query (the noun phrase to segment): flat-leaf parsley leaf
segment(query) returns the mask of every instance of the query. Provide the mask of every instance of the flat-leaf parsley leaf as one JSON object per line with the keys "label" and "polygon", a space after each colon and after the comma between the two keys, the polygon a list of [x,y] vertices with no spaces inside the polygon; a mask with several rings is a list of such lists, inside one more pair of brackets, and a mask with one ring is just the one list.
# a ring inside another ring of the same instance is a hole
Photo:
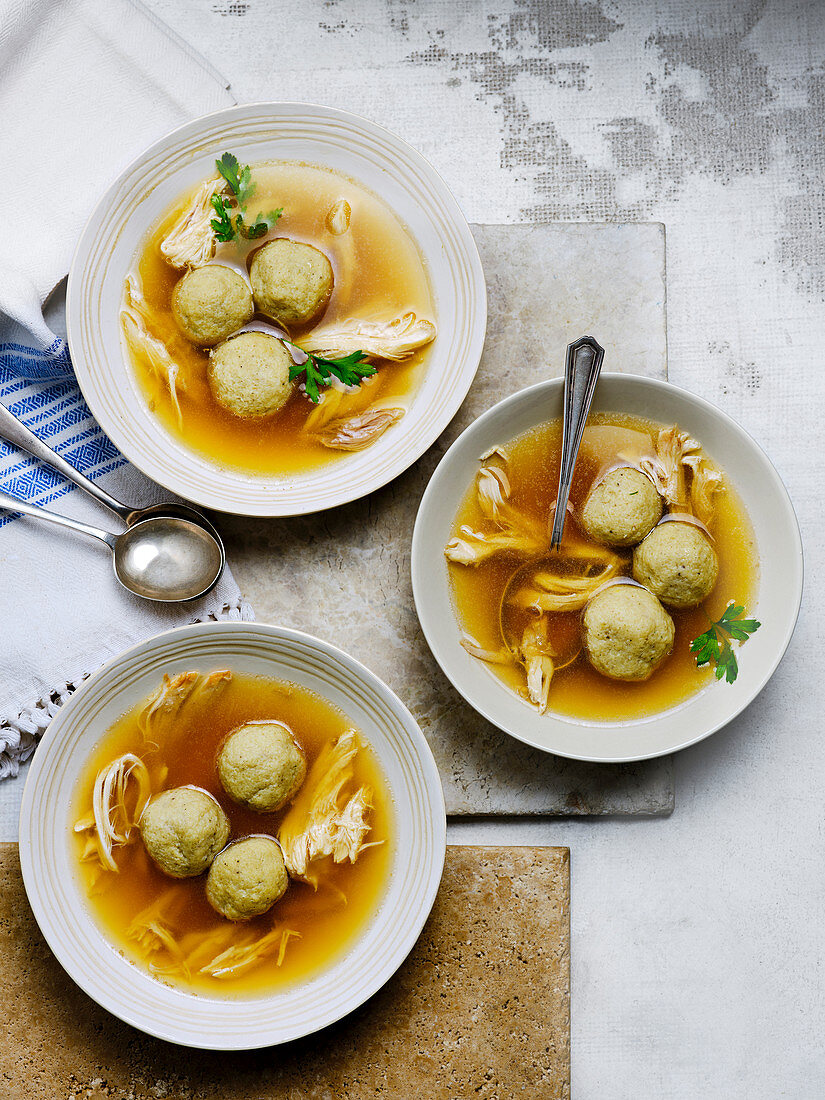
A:
{"label": "flat-leaf parsley leaf", "polygon": [[211,203],[218,217],[211,220],[211,226],[218,240],[224,242],[234,240],[235,232],[229,208],[221,194],[214,193],[211,198]]}
{"label": "flat-leaf parsley leaf", "polygon": [[715,664],[715,677],[718,681],[724,677],[727,683],[734,683],[738,674],[738,662],[730,641],[744,642],[762,625],[757,620],[739,618],[744,612],[744,607],[731,602],[721,617],[704,633],[698,636],[691,644],[690,650],[694,654],[698,668],[708,664]]}
{"label": "flat-leaf parsley leaf", "polygon": [[319,387],[328,387],[334,377],[347,386],[358,386],[364,378],[370,377],[376,373],[377,368],[366,362],[366,354],[359,350],[338,358],[328,358],[312,353],[305,353],[308,357],[304,363],[293,363],[290,368],[290,382],[305,373],[304,383],[307,396],[316,405],[320,399]]}
{"label": "flat-leaf parsley leaf", "polygon": [[282,214],[283,208],[279,208],[264,214],[258,214],[255,221],[248,225],[245,223],[243,213],[239,213],[235,220],[235,227],[238,234],[248,240],[255,240],[265,235],[274,225]]}
{"label": "flat-leaf parsley leaf", "polygon": [[235,155],[225,151],[221,158],[215,162],[218,171],[230,189],[230,195],[213,194],[211,201],[218,218],[212,219],[211,225],[219,241],[226,242],[236,239],[256,240],[265,235],[275,224],[283,212],[282,208],[272,210],[265,214],[258,214],[253,222],[248,223],[245,219],[247,204],[256,191],[256,184],[253,179],[249,165],[241,167]]}
{"label": "flat-leaf parsley leaf", "polygon": [[247,203],[254,193],[256,187],[251,178],[251,170],[249,166],[241,167],[235,155],[226,151],[219,160],[215,162],[217,170],[226,181],[232,192],[236,197],[241,208],[245,208]]}

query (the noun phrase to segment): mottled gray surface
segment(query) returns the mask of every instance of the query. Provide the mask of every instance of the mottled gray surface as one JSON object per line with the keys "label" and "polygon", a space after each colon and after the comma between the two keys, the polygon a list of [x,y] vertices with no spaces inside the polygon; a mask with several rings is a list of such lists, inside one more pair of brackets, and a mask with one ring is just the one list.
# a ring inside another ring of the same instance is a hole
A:
{"label": "mottled gray surface", "polygon": [[661,377],[666,374],[664,236],[661,225],[643,226],[473,226],[488,285],[489,318],[487,342],[478,375],[458,415],[432,449],[404,475],[366,499],[323,514],[276,521],[237,519],[222,522],[236,579],[261,620],[304,629],[342,647],[382,677],[411,709],[435,753],[450,814],[665,814],[673,810],[674,791],[670,758],[627,766],[589,765],[554,757],[517,742],[477,715],[444,677],[426,645],[415,614],[410,577],[410,543],[417,506],[436,463],[459,432],[495,402],[529,384],[561,372],[566,344],[589,330],[606,346],[606,367]]}
{"label": "mottled gray surface", "polygon": [[151,6],[227,74],[239,100],[287,99],[321,102],[355,111],[402,134],[441,171],[470,221],[494,222],[556,217],[599,222],[634,218],[667,224],[669,377],[716,403],[746,426],[776,463],[791,492],[806,539],[808,585],[801,619],[788,654],[769,685],[736,723],[676,757],[678,809],[669,819],[562,819],[452,824],[453,842],[563,844],[573,849],[573,1095],[579,1100],[818,1100],[824,1093],[825,832],[823,826],[825,682],[814,662],[825,647],[822,522],[825,307],[825,47],[825,4],[812,0],[305,0],[299,5],[281,0],[149,0]]}

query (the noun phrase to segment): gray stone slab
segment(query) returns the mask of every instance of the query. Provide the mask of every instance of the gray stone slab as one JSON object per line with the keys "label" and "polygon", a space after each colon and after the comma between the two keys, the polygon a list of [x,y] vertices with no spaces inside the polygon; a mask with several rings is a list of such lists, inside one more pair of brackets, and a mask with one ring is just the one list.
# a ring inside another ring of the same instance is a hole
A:
{"label": "gray stone slab", "polygon": [[410,581],[410,542],[417,506],[434,467],[459,432],[499,399],[540,379],[561,373],[566,343],[589,331],[606,347],[605,368],[666,378],[665,275],[664,227],[660,225],[555,225],[541,226],[473,226],[488,284],[489,318],[487,342],[476,381],[457,416],[433,447],[406,473],[370,497],[327,513],[281,520],[222,519],[235,576],[260,620],[298,628],[333,642],[363,662],[392,687],[415,715],[433,750],[442,777],[448,813],[464,815],[587,814],[669,814],[675,805],[671,758],[625,766],[591,765],[561,759],[524,746],[479,717],[448,682],[428,650],[415,614]]}

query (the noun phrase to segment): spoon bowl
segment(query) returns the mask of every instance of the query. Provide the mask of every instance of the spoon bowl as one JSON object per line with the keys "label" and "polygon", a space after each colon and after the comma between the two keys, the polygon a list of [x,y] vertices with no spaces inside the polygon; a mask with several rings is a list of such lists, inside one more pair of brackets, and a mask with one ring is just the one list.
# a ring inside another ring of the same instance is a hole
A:
{"label": "spoon bowl", "polygon": [[[0,403],[0,438],[47,464],[124,521],[131,530],[148,520],[166,519],[169,523],[157,526],[150,531],[142,530],[132,539],[124,539],[121,552],[123,577],[119,571],[118,556],[113,535],[86,527],[85,532],[102,539],[115,553],[115,574],[129,590],[142,597],[164,601],[188,600],[204,594],[215,584],[225,565],[225,550],[219,533],[207,517],[185,504],[169,501],[141,508],[133,507],[114,498],[99,485],[86,477],[35,435]],[[12,510],[27,511],[13,498],[8,498]],[[34,514],[47,519],[55,514],[42,510]]]}
{"label": "spoon bowl", "polygon": [[96,539],[106,544],[113,553],[115,576],[125,588],[141,598],[163,602],[179,602],[195,599],[206,594],[220,578],[225,562],[225,552],[220,538],[210,532],[203,524],[181,516],[159,514],[139,520],[122,533],[117,535],[35,505],[9,494],[0,492],[0,508],[50,522]]}
{"label": "spoon bowl", "polygon": [[223,547],[202,524],[177,516],[160,513],[137,521],[111,543],[114,553],[114,568],[117,578],[127,589],[144,598],[165,602],[186,601],[205,595],[215,584],[222,571],[224,563]]}
{"label": "spoon bowl", "polygon": [[141,508],[130,509],[128,505],[124,505],[119,513],[129,528],[149,518],[163,517],[188,521],[189,524],[205,529],[211,536],[220,549],[221,557],[221,570],[225,565],[225,550],[222,539],[217,529],[204,513],[184,504],[172,501],[164,501],[157,504]]}

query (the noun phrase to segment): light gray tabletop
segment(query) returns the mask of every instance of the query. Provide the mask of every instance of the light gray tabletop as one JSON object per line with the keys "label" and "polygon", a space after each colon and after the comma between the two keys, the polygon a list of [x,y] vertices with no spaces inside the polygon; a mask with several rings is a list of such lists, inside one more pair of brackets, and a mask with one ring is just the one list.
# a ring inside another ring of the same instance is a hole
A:
{"label": "light gray tabletop", "polygon": [[823,480],[822,351],[825,328],[822,103],[825,6],[803,0],[693,0],[503,0],[494,4],[460,0],[308,0],[304,3],[214,0],[150,0],[148,5],[225,74],[238,100],[312,100],[360,113],[404,136],[436,165],[472,222],[660,221],[667,227],[669,370],[671,380],[711,399],[746,426],[775,462],[795,501],[806,542],[809,585],[800,623],[785,660],[769,686],[737,722],[676,759],[677,810],[671,818],[533,819],[452,824],[450,841],[567,844],[572,849],[573,1094],[578,1100],[815,1097],[825,1094],[823,961],[825,893],[823,678],[814,665],[823,640],[819,575],[825,563],[818,534]]}

